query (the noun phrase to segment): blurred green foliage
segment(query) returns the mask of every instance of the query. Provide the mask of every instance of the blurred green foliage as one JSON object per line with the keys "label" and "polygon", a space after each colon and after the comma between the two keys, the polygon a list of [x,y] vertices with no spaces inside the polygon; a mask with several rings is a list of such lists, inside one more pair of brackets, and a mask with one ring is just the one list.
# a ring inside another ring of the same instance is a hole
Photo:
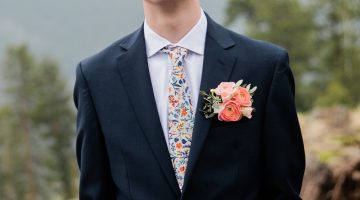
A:
{"label": "blurred green foliage", "polygon": [[331,106],[337,104],[341,104],[349,106],[354,106],[360,103],[360,84],[356,82],[360,79],[360,0],[316,0],[312,1],[296,0],[270,0],[266,1],[248,0],[229,0],[227,11],[227,25],[234,23],[239,19],[243,19],[245,23],[247,34],[255,38],[269,41],[284,47],[289,51],[293,71],[295,75],[297,87],[297,106],[300,111],[305,111],[317,106]]}
{"label": "blurred green foliage", "polygon": [[31,55],[26,46],[22,45],[8,48],[5,60],[1,67],[3,82],[5,86],[5,104],[0,107],[0,178],[0,199],[23,199],[30,200],[63,198],[68,199],[76,195],[76,187],[74,177],[77,177],[77,170],[73,152],[74,124],[75,119],[73,111],[70,106],[70,94],[64,81],[61,77],[57,63],[48,58],[38,61]]}

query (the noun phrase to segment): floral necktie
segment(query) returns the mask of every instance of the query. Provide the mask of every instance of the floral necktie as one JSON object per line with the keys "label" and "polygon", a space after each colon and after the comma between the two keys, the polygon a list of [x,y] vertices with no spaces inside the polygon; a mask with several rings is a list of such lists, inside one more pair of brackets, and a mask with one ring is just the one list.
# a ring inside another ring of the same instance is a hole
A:
{"label": "floral necktie", "polygon": [[168,54],[171,62],[172,71],[168,85],[168,125],[169,147],[170,156],[175,173],[180,189],[182,190],[190,149],[194,124],[194,114],[192,106],[191,95],[189,85],[184,69],[184,60],[188,52],[186,48],[178,47],[172,48],[166,47],[160,51]]}

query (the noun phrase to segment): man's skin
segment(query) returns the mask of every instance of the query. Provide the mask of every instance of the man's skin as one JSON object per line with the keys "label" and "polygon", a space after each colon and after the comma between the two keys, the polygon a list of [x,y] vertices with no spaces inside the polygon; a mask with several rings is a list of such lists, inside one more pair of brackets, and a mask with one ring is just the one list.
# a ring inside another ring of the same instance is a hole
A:
{"label": "man's skin", "polygon": [[143,0],[143,5],[145,18],[151,29],[169,41],[173,43],[177,43],[181,38],[185,36],[198,21],[201,15],[200,8],[200,4],[199,0]]}

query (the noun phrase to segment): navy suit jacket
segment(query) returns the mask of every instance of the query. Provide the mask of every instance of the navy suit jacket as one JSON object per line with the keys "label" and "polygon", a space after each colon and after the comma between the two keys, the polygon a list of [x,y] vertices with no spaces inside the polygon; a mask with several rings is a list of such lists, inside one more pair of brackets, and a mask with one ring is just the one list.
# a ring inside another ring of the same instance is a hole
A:
{"label": "navy suit jacket", "polygon": [[[158,114],[148,69],[143,27],[121,39],[95,55],[81,61],[76,70],[76,82],[74,90],[74,101],[78,110],[77,121],[77,139],[76,146],[78,163],[80,168],[80,200],[87,200],[196,200],[282,200],[301,199],[299,195],[302,183],[305,162],[303,144],[294,101],[294,82],[286,50],[269,43],[248,38],[225,29],[208,17],[208,27],[206,39],[203,70],[200,89],[207,92],[223,81],[237,81],[241,79],[258,87],[253,98],[256,111],[251,119],[244,118],[236,122],[222,122],[215,117],[207,120],[199,110],[196,111],[192,145],[182,194],[177,184]],[[199,96],[198,109],[203,107],[202,97]]]}

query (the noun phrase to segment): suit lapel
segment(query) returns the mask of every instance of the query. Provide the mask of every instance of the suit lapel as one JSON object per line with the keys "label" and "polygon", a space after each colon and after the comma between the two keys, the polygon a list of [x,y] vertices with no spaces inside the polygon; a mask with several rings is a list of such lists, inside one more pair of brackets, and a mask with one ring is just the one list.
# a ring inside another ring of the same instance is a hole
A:
{"label": "suit lapel", "polygon": [[180,192],[174,172],[171,162],[170,157],[164,136],[159,117],[153,91],[148,67],[143,29],[139,29],[138,31],[129,36],[129,38],[123,44],[119,45],[127,51],[117,58],[118,67],[124,86],[142,129],[165,176],[168,182],[177,196],[180,197]]}
{"label": "suit lapel", "polygon": [[[205,48],[204,61],[203,69],[200,87],[200,90],[208,92],[211,88],[215,88],[220,82],[229,81],[230,76],[237,57],[232,55],[231,47],[235,45],[234,41],[230,37],[228,32],[224,28],[212,21],[210,17],[207,16],[208,24]],[[208,133],[211,125],[212,119],[206,119],[200,110],[203,106],[202,96],[199,95],[198,99],[197,110],[195,116],[195,122],[190,153],[189,159],[184,182],[183,193],[185,192],[190,180]]]}
{"label": "suit lapel", "polygon": [[[147,60],[143,27],[134,33],[128,36],[128,38],[119,45],[126,51],[117,58],[118,69],[121,75],[122,81],[140,125],[147,140],[170,186],[178,197],[181,195],[171,162],[170,157],[166,143],[158,114],[150,77]],[[208,92],[211,88],[215,88],[221,82],[229,80],[236,58],[231,50],[235,44],[228,32],[224,28],[217,24],[207,15],[208,24],[205,48],[204,63],[200,87],[200,90]],[[195,122],[192,142],[188,164],[183,188],[183,192],[185,192],[200,154],[211,125],[211,119],[206,119],[200,111],[203,105],[202,97],[199,95],[198,99],[197,110],[195,114]]]}

